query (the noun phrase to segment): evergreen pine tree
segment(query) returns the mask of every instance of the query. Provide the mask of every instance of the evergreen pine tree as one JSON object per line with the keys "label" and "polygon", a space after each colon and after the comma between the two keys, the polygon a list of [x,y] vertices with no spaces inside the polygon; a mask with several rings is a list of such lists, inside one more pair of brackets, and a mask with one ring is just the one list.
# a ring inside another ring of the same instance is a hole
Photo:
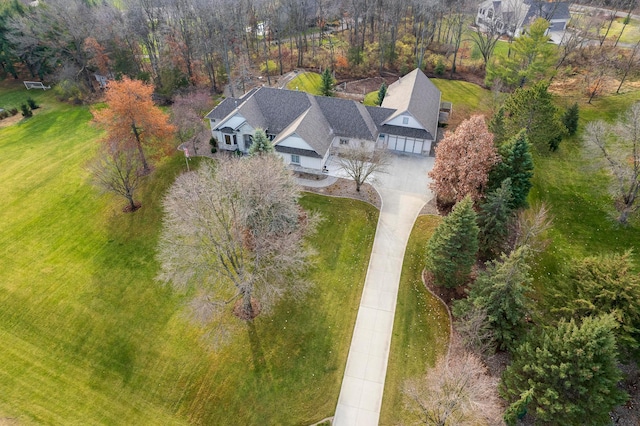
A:
{"label": "evergreen pine tree", "polygon": [[384,99],[386,95],[387,91],[387,86],[385,82],[383,82],[380,87],[379,91],[378,92],[378,96],[376,101],[376,105],[381,106]]}
{"label": "evergreen pine tree", "polygon": [[321,81],[320,94],[323,96],[329,96],[329,97],[334,95],[334,88],[333,90],[334,81],[330,68],[326,68],[321,77]]}
{"label": "evergreen pine tree", "polygon": [[548,90],[548,82],[540,82],[529,88],[519,88],[504,101],[504,117],[505,139],[511,138],[519,133],[524,128],[530,143],[540,151],[553,150],[557,149],[558,145],[566,131],[566,129],[560,120],[558,111]]}
{"label": "evergreen pine tree", "polygon": [[579,119],[579,107],[577,102],[570,107],[566,110],[563,116],[562,121],[566,128],[569,135],[573,135],[577,132]]}
{"label": "evergreen pine tree", "polygon": [[275,150],[271,142],[263,129],[256,129],[253,136],[253,140],[248,152],[249,156],[260,155],[269,153],[273,153]]}
{"label": "evergreen pine tree", "polygon": [[502,145],[499,151],[502,161],[495,166],[490,173],[488,186],[492,191],[497,189],[505,179],[510,178],[511,182],[512,198],[509,205],[511,209],[515,210],[521,208],[527,207],[527,197],[532,186],[531,179],[533,175],[534,166],[526,131],[521,130],[517,135]]}
{"label": "evergreen pine tree", "polygon": [[428,242],[426,252],[427,256],[426,267],[433,275],[435,285],[452,288],[465,283],[470,275],[478,248],[478,235],[477,216],[473,208],[473,200],[468,196],[455,205],[451,213],[443,219]]}
{"label": "evergreen pine tree", "polygon": [[478,215],[478,223],[480,231],[479,236],[479,252],[482,259],[488,260],[496,258],[503,251],[508,234],[508,224],[512,214],[511,204],[513,199],[511,184],[511,179],[508,178],[503,181],[501,186],[487,195],[480,207],[480,211]]}
{"label": "evergreen pine tree", "polygon": [[573,320],[569,322],[562,321],[555,327],[551,327],[533,335],[514,351],[512,364],[504,372],[500,390],[504,397],[512,401],[519,401],[525,392],[530,391],[531,399],[528,408],[535,415],[538,422],[562,425],[603,425],[610,424],[609,411],[627,400],[627,394],[616,385],[623,377],[617,366],[618,353],[613,331],[616,326],[614,318],[610,314],[596,318],[586,316],[580,325]]}
{"label": "evergreen pine tree", "polygon": [[529,301],[526,295],[531,289],[532,280],[529,274],[529,268],[526,262],[528,250],[526,246],[517,249],[508,255],[503,254],[500,260],[487,263],[487,269],[480,274],[470,289],[468,299],[457,303],[454,310],[455,316],[462,316],[473,307],[485,310],[487,314],[487,320],[493,332],[494,337],[501,349],[512,349],[525,330],[525,318]]}
{"label": "evergreen pine tree", "polygon": [[554,306],[552,311],[566,317],[578,319],[587,316],[594,316],[609,313],[613,314],[619,326],[615,331],[617,342],[624,358],[634,354],[637,355],[640,341],[640,275],[634,272],[631,250],[623,254],[609,254],[590,257],[575,261],[568,265],[563,274],[564,279],[558,282],[551,299]]}
{"label": "evergreen pine tree", "polygon": [[489,130],[493,133],[494,137],[494,142],[495,146],[499,149],[500,145],[505,141],[505,133],[506,135],[504,119],[505,121],[504,113],[505,115],[504,107],[500,107],[498,111],[494,114],[490,121],[488,126]]}

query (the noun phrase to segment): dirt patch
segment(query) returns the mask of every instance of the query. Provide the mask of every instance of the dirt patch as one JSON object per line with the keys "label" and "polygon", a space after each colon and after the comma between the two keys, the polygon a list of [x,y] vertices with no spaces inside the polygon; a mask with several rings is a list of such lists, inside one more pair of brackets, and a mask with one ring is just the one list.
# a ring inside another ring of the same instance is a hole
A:
{"label": "dirt patch", "polygon": [[380,196],[374,188],[369,184],[362,185],[360,192],[356,191],[354,182],[350,180],[340,178],[333,184],[327,187],[322,188],[318,188],[303,186],[304,191],[330,196],[357,199],[368,203],[374,206],[379,210],[381,209],[382,203]]}
{"label": "dirt patch", "polygon": [[345,94],[355,95],[364,97],[368,93],[379,90],[382,83],[385,82],[388,86],[398,80],[398,75],[387,75],[385,76],[372,77],[358,80],[348,81],[341,81],[336,86],[338,90]]}

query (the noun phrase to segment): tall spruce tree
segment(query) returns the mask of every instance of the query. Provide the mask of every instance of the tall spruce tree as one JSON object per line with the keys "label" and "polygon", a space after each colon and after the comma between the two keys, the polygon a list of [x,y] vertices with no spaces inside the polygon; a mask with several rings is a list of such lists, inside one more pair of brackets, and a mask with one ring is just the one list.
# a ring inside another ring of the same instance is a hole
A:
{"label": "tall spruce tree", "polygon": [[503,252],[509,232],[509,222],[512,216],[513,211],[511,207],[513,197],[512,190],[511,179],[507,178],[502,183],[500,187],[488,194],[480,206],[480,210],[478,214],[479,236],[479,251],[481,259],[488,260],[494,259]]}
{"label": "tall spruce tree", "polygon": [[256,129],[254,133],[252,143],[248,151],[250,156],[267,154],[269,153],[273,153],[275,150],[271,142],[263,129]]}
{"label": "tall spruce tree", "polygon": [[321,77],[321,81],[320,94],[323,96],[328,96],[330,97],[334,95],[334,80],[330,69],[326,68],[324,72],[322,73]]}
{"label": "tall spruce tree", "polygon": [[573,135],[577,132],[579,119],[579,107],[577,102],[570,107],[566,110],[562,118],[562,121],[566,128],[569,135]]}
{"label": "tall spruce tree", "polygon": [[505,143],[500,147],[499,152],[502,161],[495,166],[490,173],[488,186],[491,190],[495,190],[500,187],[503,181],[508,178],[511,180],[512,198],[509,205],[511,209],[515,210],[520,208],[527,207],[527,197],[532,186],[531,180],[533,176],[533,172],[534,166],[527,135],[525,130],[521,130],[518,134]]}
{"label": "tall spruce tree", "polygon": [[487,269],[480,274],[470,289],[468,299],[457,302],[454,311],[457,317],[465,315],[472,308],[484,309],[487,314],[487,319],[493,331],[494,337],[501,349],[513,349],[525,330],[525,317],[530,303],[527,294],[531,289],[532,279],[529,274],[529,268],[526,262],[528,250],[526,246],[517,249],[508,255],[503,254],[500,260],[487,263]]}
{"label": "tall spruce tree", "polygon": [[[610,425],[609,410],[626,401],[628,395],[616,385],[623,377],[617,366],[618,351],[613,330],[618,325],[611,315],[596,317],[586,317],[580,325],[573,320],[568,322],[562,321],[556,326],[530,336],[513,354],[513,361],[504,373],[500,388],[502,395],[509,400],[517,403],[525,393],[529,391],[531,397],[528,407],[538,422],[561,425]],[[510,424],[514,424],[514,419],[508,419]]]}
{"label": "tall spruce tree", "polygon": [[383,82],[380,87],[377,98],[376,103],[376,105],[381,106],[384,99],[386,95],[387,91],[387,86],[385,82]]}
{"label": "tall spruce tree", "polygon": [[498,149],[505,140],[505,136],[506,132],[505,127],[505,113],[503,105],[498,110],[492,117],[490,121],[488,126],[489,130],[493,133],[494,137],[494,143]]}
{"label": "tall spruce tree", "polygon": [[555,151],[567,130],[560,120],[559,113],[548,90],[548,82],[540,82],[529,88],[519,88],[504,101],[504,119],[505,139],[511,138],[519,133],[524,128],[530,143],[537,149],[542,152],[550,150]]}
{"label": "tall spruce tree", "polygon": [[478,249],[478,235],[477,216],[473,208],[473,200],[468,196],[455,205],[451,213],[444,218],[427,244],[426,255],[426,268],[433,276],[435,285],[451,288],[464,284],[468,280]]}

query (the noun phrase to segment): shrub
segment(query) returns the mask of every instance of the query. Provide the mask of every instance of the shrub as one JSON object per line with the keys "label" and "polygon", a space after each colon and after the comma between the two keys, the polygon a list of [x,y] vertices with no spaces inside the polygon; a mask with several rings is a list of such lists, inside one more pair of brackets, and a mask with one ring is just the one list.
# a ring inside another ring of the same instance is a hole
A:
{"label": "shrub", "polygon": [[54,92],[58,100],[65,102],[69,102],[73,104],[82,104],[84,97],[83,91],[78,83],[70,80],[62,80],[54,87]]}
{"label": "shrub", "polygon": [[209,143],[210,144],[212,148],[217,148],[218,144],[218,142],[216,138],[215,137],[211,137]]}
{"label": "shrub", "polygon": [[442,59],[440,58],[439,57],[434,67],[434,70],[435,74],[440,76],[444,74],[445,70],[445,65]]}
{"label": "shrub", "polygon": [[211,153],[214,154],[217,152],[217,148],[214,146],[212,146],[211,149]]}
{"label": "shrub", "polygon": [[10,115],[8,111],[4,110],[0,112],[0,120],[7,118]]}
{"label": "shrub", "polygon": [[30,117],[34,114],[33,113],[31,109],[28,105],[23,103],[20,107],[22,112],[22,116],[26,118]]}
{"label": "shrub", "polygon": [[28,98],[27,99],[27,103],[29,107],[33,110],[38,109],[39,107],[35,100],[34,100],[30,97]]}
{"label": "shrub", "polygon": [[18,109],[14,107],[8,110],[10,115],[13,116],[17,115],[18,113]]}

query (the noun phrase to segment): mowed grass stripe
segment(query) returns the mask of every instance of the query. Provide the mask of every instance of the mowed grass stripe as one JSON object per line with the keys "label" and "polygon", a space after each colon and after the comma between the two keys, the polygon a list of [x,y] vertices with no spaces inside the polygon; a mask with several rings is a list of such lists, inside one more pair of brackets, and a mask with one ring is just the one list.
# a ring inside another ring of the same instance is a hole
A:
{"label": "mowed grass stripe", "polygon": [[441,302],[427,291],[422,281],[421,276],[425,263],[425,245],[442,219],[438,216],[424,215],[417,218],[408,242],[404,258],[396,309],[390,355],[385,383],[385,387],[380,420],[380,425],[413,424],[417,420],[407,412],[404,405],[403,386],[408,379],[422,376],[428,368],[433,366],[438,358],[446,353],[449,337],[450,324],[448,314]]}

